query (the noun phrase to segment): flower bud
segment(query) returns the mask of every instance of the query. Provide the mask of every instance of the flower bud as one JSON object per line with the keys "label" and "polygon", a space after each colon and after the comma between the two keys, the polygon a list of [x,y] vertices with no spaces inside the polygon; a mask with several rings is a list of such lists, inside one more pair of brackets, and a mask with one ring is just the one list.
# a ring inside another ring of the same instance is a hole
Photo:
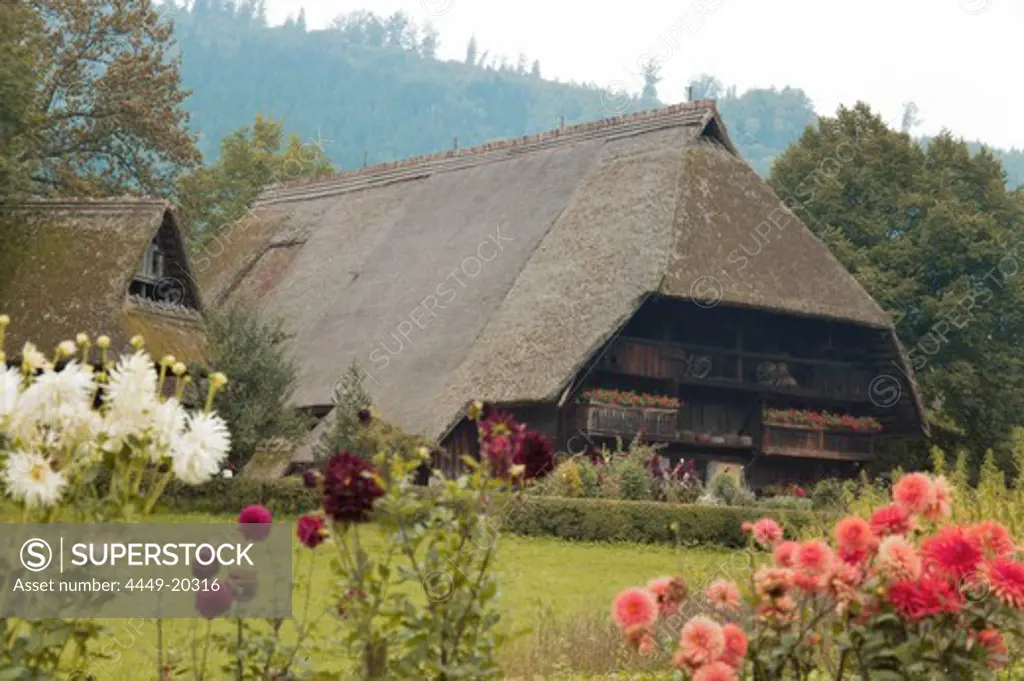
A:
{"label": "flower bud", "polygon": [[85,333],[78,333],[76,336],[76,343],[81,346],[88,345],[89,343],[89,336]]}
{"label": "flower bud", "polygon": [[210,381],[213,386],[217,389],[221,388],[228,383],[227,377],[221,372],[215,372],[210,375]]}
{"label": "flower bud", "polygon": [[176,376],[180,376],[188,370],[184,362],[178,361],[173,366],[171,370]]}
{"label": "flower bud", "polygon": [[142,348],[145,343],[143,335],[134,335],[130,340],[130,344],[132,348],[138,350]]}
{"label": "flower bud", "polygon": [[10,322],[10,318],[7,314],[4,314],[0,315],[0,327],[2,327],[7,326]]}
{"label": "flower bud", "polygon": [[73,356],[77,351],[76,344],[70,340],[64,340],[58,346],[57,351],[59,356],[69,357]]}
{"label": "flower bud", "polygon": [[172,355],[169,354],[164,356],[161,360],[161,364],[168,367],[174,365],[176,362],[176,358]]}
{"label": "flower bud", "polygon": [[105,335],[102,335],[97,338],[96,343],[97,347],[101,349],[105,349],[109,348],[111,342],[109,337]]}

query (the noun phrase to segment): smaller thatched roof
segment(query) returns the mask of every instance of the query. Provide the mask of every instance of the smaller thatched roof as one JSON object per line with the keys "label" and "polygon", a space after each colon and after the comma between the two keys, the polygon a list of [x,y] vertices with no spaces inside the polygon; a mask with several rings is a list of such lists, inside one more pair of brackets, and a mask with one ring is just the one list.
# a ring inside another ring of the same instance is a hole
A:
{"label": "smaller thatched roof", "polygon": [[[113,351],[123,351],[134,334],[144,335],[150,353],[157,357],[170,353],[183,360],[201,360],[205,344],[198,287],[194,282],[179,224],[168,203],[159,200],[121,198],[114,200],[41,200],[5,207],[0,214],[0,310],[11,317],[6,346],[10,356],[29,340],[45,352],[82,331],[94,338],[105,333],[111,338]],[[161,303],[130,293],[130,287],[140,269],[145,254],[155,239],[167,257],[166,275],[154,285],[172,290],[171,303]]]}

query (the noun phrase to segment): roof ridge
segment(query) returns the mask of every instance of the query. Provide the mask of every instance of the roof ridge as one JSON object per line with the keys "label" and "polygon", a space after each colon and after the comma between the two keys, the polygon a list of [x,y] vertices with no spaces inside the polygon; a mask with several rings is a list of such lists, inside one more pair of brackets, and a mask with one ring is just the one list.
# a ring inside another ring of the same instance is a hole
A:
{"label": "roof ridge", "polygon": [[159,198],[138,198],[134,197],[100,198],[79,197],[54,199],[42,198],[27,200],[0,206],[0,211],[49,211],[62,208],[78,210],[84,209],[95,210],[122,210],[129,209],[162,208],[167,209],[172,207],[167,200]]}
{"label": "roof ridge", "polygon": [[[618,128],[634,123],[663,121],[683,113],[702,112],[705,118],[717,115],[716,100],[704,99],[605,118],[547,130],[534,134],[488,142],[463,149],[452,149],[385,162],[357,169],[345,170],[318,179],[289,181],[265,188],[256,199],[256,204],[291,198],[296,190],[300,195],[303,191],[322,187],[326,190],[330,185],[365,178],[372,178],[396,171],[411,171],[441,161],[482,161],[490,151],[500,154],[530,151],[534,146],[573,141],[589,133],[600,132],[611,134]],[[680,126],[694,122],[680,121]]]}

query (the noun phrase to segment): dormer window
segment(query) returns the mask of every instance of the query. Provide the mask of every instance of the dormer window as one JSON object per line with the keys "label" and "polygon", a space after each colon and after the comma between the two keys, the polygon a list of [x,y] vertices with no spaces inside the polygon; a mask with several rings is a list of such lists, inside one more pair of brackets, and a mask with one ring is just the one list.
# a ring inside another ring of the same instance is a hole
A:
{"label": "dormer window", "polygon": [[195,308],[194,297],[182,264],[182,259],[168,225],[164,225],[149,243],[129,287],[129,295],[135,298],[175,307]]}

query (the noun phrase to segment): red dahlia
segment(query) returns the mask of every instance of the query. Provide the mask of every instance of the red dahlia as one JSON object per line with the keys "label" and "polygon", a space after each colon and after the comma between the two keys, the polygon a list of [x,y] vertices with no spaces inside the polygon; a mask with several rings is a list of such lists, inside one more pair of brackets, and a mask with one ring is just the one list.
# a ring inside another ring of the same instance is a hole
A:
{"label": "red dahlia", "polygon": [[1004,559],[998,559],[986,565],[984,571],[986,580],[995,596],[1003,603],[1012,607],[1020,609],[1024,608],[1024,564]]}
{"label": "red dahlia", "polygon": [[337,521],[344,522],[361,522],[367,520],[376,499],[385,494],[377,481],[377,472],[369,463],[347,451],[341,451],[329,460],[324,470],[322,503],[325,512]]}
{"label": "red dahlia", "polygon": [[933,568],[954,581],[958,581],[977,571],[984,557],[979,540],[960,526],[949,526],[944,528],[937,534],[925,540],[922,545],[922,552],[926,565]]}
{"label": "red dahlia", "polygon": [[948,582],[929,576],[925,576],[918,580],[898,582],[889,588],[888,597],[893,606],[902,617],[910,621],[916,621],[926,617],[946,613],[955,613],[959,611],[963,602],[959,593]]}
{"label": "red dahlia", "polygon": [[317,514],[308,514],[300,517],[297,524],[297,536],[301,543],[311,549],[315,548],[325,541],[327,534],[324,517]]}
{"label": "red dahlia", "polygon": [[912,515],[909,510],[902,506],[896,505],[889,505],[877,509],[873,514],[870,521],[872,531],[880,537],[896,534],[907,534],[913,527]]}

